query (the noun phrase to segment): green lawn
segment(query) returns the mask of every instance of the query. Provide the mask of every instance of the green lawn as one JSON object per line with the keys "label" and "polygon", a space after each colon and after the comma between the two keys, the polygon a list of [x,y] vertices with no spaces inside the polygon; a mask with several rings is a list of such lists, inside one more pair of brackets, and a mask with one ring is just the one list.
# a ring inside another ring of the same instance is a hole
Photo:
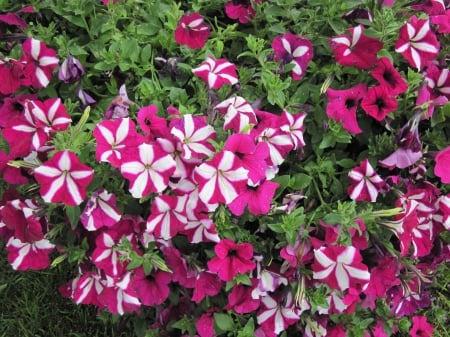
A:
{"label": "green lawn", "polygon": [[4,248],[0,246],[0,337],[130,337],[134,336],[131,324],[126,322],[126,318],[116,317],[116,321],[112,322],[110,315],[102,315],[103,320],[99,319],[95,308],[88,306],[78,306],[71,301],[61,297],[58,291],[58,287],[71,277],[69,271],[65,272],[62,268],[36,272],[32,271],[22,272],[13,271],[7,263]]}

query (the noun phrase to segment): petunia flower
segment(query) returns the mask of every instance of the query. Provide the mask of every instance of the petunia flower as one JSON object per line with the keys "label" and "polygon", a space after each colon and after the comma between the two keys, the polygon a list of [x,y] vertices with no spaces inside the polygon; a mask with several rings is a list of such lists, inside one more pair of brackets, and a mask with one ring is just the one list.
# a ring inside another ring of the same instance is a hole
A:
{"label": "petunia flower", "polygon": [[[254,18],[256,12],[252,5],[250,0],[230,1],[225,4],[225,12],[227,16],[231,19],[239,20],[239,22],[244,24],[247,23]],[[262,0],[255,0],[252,2],[257,3],[263,2]]]}
{"label": "petunia flower", "polygon": [[210,271],[218,274],[219,278],[224,281],[232,281],[237,274],[242,274],[251,271],[256,267],[256,263],[252,261],[253,255],[253,246],[249,243],[242,243],[238,244],[230,239],[223,239],[218,243],[216,244],[214,250],[217,256],[209,260],[207,264]]}
{"label": "petunia flower", "polygon": [[252,291],[256,286],[258,282],[256,279],[252,279],[252,285],[250,286],[239,284],[234,286],[231,291],[228,295],[228,302],[224,309],[229,310],[233,310],[239,314],[244,314],[253,312],[257,310],[260,305],[260,301],[259,297],[252,297]]}
{"label": "petunia flower", "polygon": [[422,113],[417,113],[402,127],[395,137],[395,141],[398,147],[393,153],[386,158],[380,161],[381,166],[391,169],[396,168],[405,168],[410,166],[417,162],[422,156],[422,144],[420,138],[419,139],[418,124]]}
{"label": "petunia flower", "polygon": [[266,171],[268,166],[266,160],[269,156],[269,147],[264,141],[256,144],[254,138],[246,134],[233,134],[227,138],[223,149],[234,153],[239,158],[240,164],[242,167],[248,170],[248,174],[249,182],[254,185],[265,179],[266,175]]}
{"label": "petunia flower", "polygon": [[137,116],[137,120],[140,128],[145,134],[147,141],[151,141],[158,137],[166,137],[169,132],[166,119],[158,116],[157,117],[158,109],[156,105],[149,105],[139,109]]}
{"label": "petunia flower", "polygon": [[255,216],[267,214],[270,210],[271,206],[271,202],[275,194],[276,189],[278,188],[279,184],[271,181],[265,181],[257,186],[251,186],[247,185],[247,188],[240,193],[238,197],[231,202],[228,206],[229,210],[235,215],[239,216],[243,214],[246,207],[248,207],[248,211]]}
{"label": "petunia flower", "polygon": [[370,164],[367,158],[361,162],[359,166],[352,169],[348,174],[350,182],[350,185],[348,189],[348,193],[351,199],[357,201],[366,201],[375,202],[379,192],[384,185],[383,179],[378,175]]}
{"label": "petunia flower", "polygon": [[209,25],[204,22],[204,18],[198,13],[193,13],[191,14],[186,14],[181,17],[174,33],[175,40],[178,44],[187,46],[192,49],[198,49],[202,48],[205,44],[210,35],[210,29]]}
{"label": "petunia flower", "polygon": [[199,197],[203,202],[211,204],[219,203],[230,204],[244,190],[248,177],[248,170],[240,166],[238,158],[230,151],[225,150],[218,153],[210,160],[196,167],[194,171],[194,179],[199,183]]}
{"label": "petunia flower", "polygon": [[105,112],[105,119],[109,119],[114,120],[120,118],[125,118],[129,116],[129,108],[133,103],[128,97],[125,84],[123,84],[119,89],[119,95],[114,98],[109,106]]}
{"label": "petunia flower", "polygon": [[25,66],[24,70],[25,78],[22,82],[23,85],[30,85],[36,88],[43,88],[47,86],[51,79],[53,70],[58,66],[59,60],[56,53],[53,49],[49,48],[42,42],[33,38],[29,38],[23,43],[22,47],[23,53],[20,61],[25,62]]}
{"label": "petunia flower", "polygon": [[377,53],[383,48],[383,43],[377,39],[369,37],[363,34],[364,28],[362,24],[349,29],[351,36],[343,34],[339,35],[328,40],[330,46],[332,50],[337,63],[344,66],[353,66],[360,69],[367,69],[373,67],[377,62]]}
{"label": "petunia flower", "polygon": [[131,279],[131,273],[127,272],[119,279],[115,279],[107,276],[107,282],[105,287],[99,295],[99,302],[103,305],[112,313],[122,315],[129,312],[134,312],[140,309],[141,303],[136,292],[133,288],[133,285]]}
{"label": "petunia flower", "polygon": [[370,280],[370,274],[366,265],[362,264],[362,257],[359,251],[355,247],[349,246],[330,246],[326,247],[322,247],[314,250],[314,262],[312,266],[313,272],[313,279],[326,283],[333,289],[338,289],[342,291],[358,285],[363,286],[367,284]]}
{"label": "petunia flower", "polygon": [[37,241],[31,242],[23,242],[17,238],[11,237],[6,244],[6,250],[8,254],[7,258],[9,262],[14,270],[37,270],[46,269],[50,264],[49,254],[54,250],[55,245],[49,242],[49,240],[43,238]]}
{"label": "petunia flower", "polygon": [[289,291],[281,298],[280,294],[268,295],[261,298],[261,307],[257,315],[257,321],[259,325],[273,337],[273,334],[278,335],[299,320],[301,311],[295,305],[291,291]]}
{"label": "petunia flower", "polygon": [[230,129],[237,133],[248,133],[252,127],[258,123],[255,112],[252,106],[243,98],[239,96],[235,96],[227,99],[214,107],[217,110],[223,115],[224,119],[224,130],[228,130]]}
{"label": "petunia flower", "polygon": [[430,99],[435,100],[441,96],[445,96],[447,100],[450,100],[450,69],[446,68],[441,68],[435,65],[434,63],[430,62],[427,67],[425,74],[425,81],[430,92]]}
{"label": "petunia flower", "polygon": [[34,170],[34,176],[40,187],[40,192],[43,200],[49,203],[56,203],[61,202],[70,206],[75,206],[81,204],[86,197],[86,189],[94,177],[94,170],[79,161],[78,157],[71,151],[65,150],[55,153],[51,159],[45,162]]}
{"label": "petunia flower", "polygon": [[368,88],[367,95],[363,97],[361,103],[361,107],[366,113],[368,115],[372,117],[378,121],[384,120],[388,114],[396,110],[397,108],[397,101],[390,93],[386,87],[382,86],[377,86]]}
{"label": "petunia flower", "polygon": [[216,59],[212,57],[207,57],[206,61],[202,63],[199,67],[192,69],[194,75],[200,78],[207,84],[210,89],[220,89],[224,84],[233,85],[238,83],[238,76],[236,72],[236,66],[225,59]]}
{"label": "petunia flower", "polygon": [[354,135],[362,132],[358,124],[356,114],[358,105],[362,99],[367,93],[367,89],[366,85],[362,83],[348,89],[342,90],[337,90],[329,88],[327,89],[326,94],[328,101],[326,109],[327,116],[338,122],[342,122],[342,127]]}
{"label": "petunia flower", "polygon": [[292,140],[293,146],[294,144],[293,150],[296,150],[305,146],[304,136],[304,120],[306,116],[304,113],[291,114],[291,113],[284,109],[282,113],[281,117],[284,122],[281,126],[280,129],[284,132],[288,133]]}
{"label": "petunia flower", "polygon": [[426,13],[430,16],[444,14],[446,10],[446,5],[448,8],[448,1],[444,0],[421,0],[423,1],[418,1],[413,3],[415,4],[410,7],[414,10]]}
{"label": "petunia flower", "polygon": [[100,189],[100,190],[93,192],[80,216],[80,220],[84,227],[89,231],[95,231],[102,227],[111,227],[117,223],[121,218],[121,213],[117,207],[115,194],[109,193],[104,189]]}
{"label": "petunia flower", "polygon": [[67,129],[71,120],[66,108],[62,103],[60,98],[50,98],[43,102],[33,100],[24,102],[24,111],[17,119],[11,120],[3,131],[3,136],[10,145],[10,153],[18,157],[25,157],[33,150],[38,151],[42,150],[47,143],[51,138],[51,134]]}
{"label": "petunia flower", "polygon": [[72,83],[76,82],[80,80],[82,76],[84,76],[85,72],[84,68],[80,61],[74,57],[70,55],[64,60],[59,69],[58,74],[58,78],[65,83]]}
{"label": "petunia flower", "polygon": [[153,270],[149,275],[145,275],[145,274],[142,268],[137,268],[133,270],[134,275],[131,281],[132,287],[136,292],[137,296],[142,304],[148,306],[153,306],[162,304],[168,297],[170,293],[169,285],[172,279],[171,273],[159,270]]}
{"label": "petunia flower", "polygon": [[427,63],[435,58],[438,54],[440,46],[436,36],[430,28],[429,23],[430,23],[429,19],[418,19],[414,14],[407,23],[400,28],[399,37],[395,44],[395,51],[402,54],[411,66],[418,69],[420,72]]}
{"label": "petunia flower", "polygon": [[213,127],[206,123],[205,117],[201,116],[194,116],[191,114],[185,114],[182,118],[178,119],[176,125],[174,122],[170,132],[179,143],[182,150],[181,157],[186,160],[190,160],[192,158],[198,158],[202,159],[212,156],[214,148],[210,142],[210,140],[215,140],[215,131]]}
{"label": "petunia flower", "polygon": [[434,174],[440,178],[442,183],[446,184],[450,184],[450,146],[447,147],[439,151],[435,157],[435,161]]}
{"label": "petunia flower", "polygon": [[370,71],[371,76],[377,80],[381,86],[386,87],[387,91],[393,96],[401,94],[405,92],[408,88],[408,84],[392,64],[389,58],[385,57],[381,57],[378,61],[374,69]]}
{"label": "petunia flower", "polygon": [[128,152],[124,156],[120,167],[121,175],[130,182],[129,190],[134,198],[141,198],[151,193],[157,193],[161,192],[167,188],[169,183],[169,179],[175,170],[176,164],[172,157],[166,153],[156,144],[146,144],[144,143]]}
{"label": "petunia flower", "polygon": [[410,333],[411,337],[432,337],[433,333],[433,326],[427,322],[427,318],[424,316],[413,316],[412,321],[413,324],[411,330],[410,328]]}
{"label": "petunia flower", "polygon": [[7,95],[15,93],[20,87],[22,83],[22,79],[24,75],[25,62],[21,62],[10,58],[4,58],[0,60],[0,77],[3,81],[0,81],[0,94]]}
{"label": "petunia flower", "polygon": [[438,26],[438,33],[442,34],[446,34],[450,33],[450,9],[446,9],[445,14],[431,16],[430,19],[431,23]]}
{"label": "petunia flower", "polygon": [[184,226],[187,220],[185,209],[186,200],[186,196],[178,196],[160,195],[155,198],[152,204],[150,214],[147,220],[146,230],[157,238],[161,238],[165,240],[168,240],[175,236]]}
{"label": "petunia flower", "polygon": [[143,137],[137,133],[134,122],[129,118],[119,118],[114,120],[104,120],[96,125],[93,131],[93,135],[96,141],[96,149],[95,153],[96,159],[101,162],[108,162],[112,167],[120,168],[125,151],[132,148],[136,148],[143,143]]}
{"label": "petunia flower", "polygon": [[281,61],[283,66],[290,64],[293,65],[292,74],[293,80],[300,80],[305,76],[307,67],[313,56],[313,46],[311,42],[305,38],[288,33],[282,35],[276,36],[272,42],[272,48],[275,54],[274,60]]}
{"label": "petunia flower", "polygon": [[89,271],[79,277],[75,284],[73,288],[73,292],[72,297],[76,304],[90,304],[102,307],[98,299],[99,294],[101,293],[106,285],[106,280],[102,278],[102,277],[98,271]]}

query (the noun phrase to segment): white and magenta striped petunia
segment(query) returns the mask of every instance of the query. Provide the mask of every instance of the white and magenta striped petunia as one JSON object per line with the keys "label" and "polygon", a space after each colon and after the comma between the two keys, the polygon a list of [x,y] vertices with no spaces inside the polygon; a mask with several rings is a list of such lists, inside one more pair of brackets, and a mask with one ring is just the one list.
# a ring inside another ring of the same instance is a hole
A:
{"label": "white and magenta striped petunia", "polygon": [[237,133],[249,132],[252,127],[257,124],[257,120],[255,112],[251,105],[243,98],[239,96],[229,98],[215,106],[214,109],[217,109],[220,113],[224,115],[224,130],[228,130],[230,129]]}
{"label": "white and magenta striped petunia", "polygon": [[325,282],[333,289],[338,289],[343,291],[349,288],[356,288],[357,285],[364,286],[370,281],[370,274],[368,271],[368,267],[362,263],[362,257],[357,249],[352,246],[329,246],[327,247],[323,247],[314,250],[314,262],[312,266],[313,272],[313,279]]}
{"label": "white and magenta striped petunia", "polygon": [[86,189],[94,177],[94,170],[79,161],[75,153],[67,150],[54,153],[53,157],[34,170],[34,176],[40,186],[40,193],[45,202],[54,203],[61,202],[70,206],[75,206],[82,203],[86,196]]}
{"label": "white and magenta striped petunia", "polygon": [[101,162],[108,162],[114,167],[119,168],[121,164],[123,152],[131,147],[136,147],[143,142],[143,137],[136,132],[135,125],[133,121],[129,118],[119,118],[114,120],[105,120],[98,124],[93,131],[93,135],[96,140],[96,159]]}
{"label": "white and magenta striped petunia", "polygon": [[304,113],[299,113],[294,115],[287,111],[283,109],[281,117],[283,121],[282,125],[281,125],[280,129],[287,134],[289,134],[292,140],[292,144],[294,145],[293,150],[296,150],[300,148],[305,146],[304,136],[304,120],[306,116]]}
{"label": "white and magenta striped petunia", "polygon": [[58,66],[59,60],[56,53],[53,49],[49,48],[42,42],[33,38],[29,38],[22,44],[23,54],[20,60],[26,62],[24,73],[26,78],[22,81],[24,85],[30,85],[36,88],[42,88],[47,86],[51,79],[53,70]]}
{"label": "white and magenta striped petunia", "polygon": [[296,323],[300,318],[300,309],[296,308],[291,291],[287,292],[284,298],[275,298],[269,295],[265,296],[261,298],[261,308],[258,313],[257,317],[257,321],[265,331],[267,331],[269,336],[275,335],[279,334],[290,326]]}
{"label": "white and magenta striped petunia", "polygon": [[133,284],[131,280],[131,272],[126,272],[121,279],[114,279],[110,277],[107,277],[107,285],[99,295],[99,301],[112,313],[122,315],[125,313],[132,312],[139,310],[141,303],[136,292],[133,287]]}
{"label": "white and magenta striped petunia", "polygon": [[57,98],[52,98],[43,102],[37,101],[26,101],[24,105],[24,112],[20,117],[12,120],[3,131],[3,135],[10,145],[10,150],[14,155],[24,157],[34,150],[39,151],[50,139],[52,133],[65,130],[69,125],[71,121],[70,117],[67,112],[66,107],[61,103],[61,99]]}
{"label": "white and magenta striped petunia", "polygon": [[334,54],[336,62],[344,66],[353,66],[360,69],[365,69],[373,67],[377,62],[377,53],[383,48],[383,43],[377,39],[369,37],[363,34],[364,28],[362,24],[349,29],[351,35],[350,37],[344,34],[339,35],[329,39],[329,44]]}
{"label": "white and magenta striped petunia", "polygon": [[6,249],[8,253],[8,261],[14,270],[39,270],[47,268],[50,264],[50,260],[49,255],[53,250],[55,246],[46,239],[42,239],[34,242],[23,242],[17,238],[11,237],[6,244]]}
{"label": "white and magenta striped petunia", "polygon": [[161,238],[165,240],[169,240],[173,237],[183,228],[187,221],[185,209],[186,201],[186,196],[176,196],[162,195],[156,197],[152,203],[150,215],[147,220],[147,231],[155,236],[155,238]]}
{"label": "white and magenta striped petunia", "polygon": [[385,184],[383,179],[378,175],[369,162],[367,158],[361,162],[359,166],[354,168],[349,172],[348,176],[350,181],[350,185],[348,188],[348,193],[351,199],[357,201],[366,201],[375,202],[380,191]]}
{"label": "white and magenta striped petunia", "polygon": [[289,64],[293,65],[292,73],[291,73],[293,80],[300,80],[305,76],[308,63],[313,59],[313,46],[311,42],[305,38],[288,33],[275,37],[272,43],[272,47],[274,51],[276,61],[282,61],[282,66]]}
{"label": "white and magenta striped petunia", "polygon": [[[120,259],[125,254],[118,249],[122,241],[122,237],[120,233],[112,230],[109,230],[102,232],[96,237],[95,244],[95,248],[92,254],[92,262],[107,275],[115,277],[122,275],[128,262]],[[128,241],[132,241],[133,237],[130,235],[127,236]]]}
{"label": "white and magenta striped petunia", "polygon": [[225,59],[216,59],[212,57],[207,57],[206,61],[204,62],[198,67],[192,70],[194,75],[204,80],[210,89],[220,89],[224,84],[233,85],[238,83],[238,76],[236,72],[236,66]]}
{"label": "white and magenta striped petunia", "polygon": [[240,167],[238,158],[231,152],[226,150],[218,153],[211,160],[204,163],[194,169],[194,179],[199,183],[199,196],[202,201],[208,204],[222,203],[229,204],[234,200],[245,187],[248,179],[248,170]]}
{"label": "white and magenta striped petunia", "polygon": [[205,158],[211,156],[213,153],[214,148],[209,141],[215,138],[215,130],[211,125],[207,124],[204,117],[200,116],[194,116],[191,114],[185,114],[171,129],[171,133],[179,143],[182,149],[181,157],[185,160],[189,160],[192,158]]}
{"label": "white and magenta striped petunia", "polygon": [[414,14],[407,23],[400,28],[399,37],[395,45],[395,51],[402,54],[412,67],[422,70],[427,63],[427,62],[432,60],[438,55],[440,46],[436,36],[430,28],[429,19],[418,19]]}
{"label": "white and magenta striped petunia", "polygon": [[166,189],[169,183],[169,179],[175,170],[176,164],[173,158],[165,152],[156,144],[146,144],[144,143],[128,152],[124,156],[120,170],[122,175],[130,182],[129,190],[134,198],[141,198],[151,193],[159,193]]}
{"label": "white and magenta striped petunia", "polygon": [[121,218],[121,214],[117,207],[115,195],[106,191],[104,188],[93,193],[89,199],[84,210],[83,211],[80,216],[80,220],[84,227],[89,231],[95,231],[102,227],[110,227],[116,224]]}
{"label": "white and magenta striped petunia", "polygon": [[100,273],[96,272],[87,272],[78,278],[74,287],[72,297],[76,304],[90,304],[98,306],[101,306],[97,296],[102,292],[106,285],[106,281],[101,277]]}

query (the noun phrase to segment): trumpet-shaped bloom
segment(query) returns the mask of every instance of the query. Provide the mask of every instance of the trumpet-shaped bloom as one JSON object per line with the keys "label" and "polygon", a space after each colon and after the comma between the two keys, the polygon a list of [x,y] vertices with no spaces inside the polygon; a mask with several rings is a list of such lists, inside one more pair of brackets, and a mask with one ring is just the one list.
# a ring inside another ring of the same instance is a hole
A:
{"label": "trumpet-shaped bloom", "polygon": [[21,80],[23,76],[23,71],[26,63],[9,58],[0,59],[0,78],[2,78],[2,81],[0,81],[0,94],[7,95],[15,93],[21,86]]}
{"label": "trumpet-shaped bloom", "polygon": [[[243,0],[239,1],[228,1],[225,5],[225,11],[227,16],[231,19],[239,20],[239,22],[244,24],[249,22],[252,18],[253,19],[256,13],[255,9],[253,8],[250,0]],[[253,3],[259,3],[263,0],[254,0]]]}
{"label": "trumpet-shaped bloom", "polygon": [[223,239],[218,243],[216,244],[214,250],[217,256],[207,262],[208,268],[211,272],[217,273],[220,279],[224,281],[232,281],[237,274],[242,274],[251,271],[256,267],[256,263],[251,260],[253,257],[253,246],[249,243],[236,244],[232,239]]}
{"label": "trumpet-shaped bloom", "polygon": [[338,122],[342,122],[342,127],[354,135],[362,132],[358,124],[356,114],[359,103],[366,94],[367,92],[367,88],[365,84],[360,84],[345,90],[336,90],[329,88],[327,89],[326,94],[328,101],[326,109],[327,116]]}
{"label": "trumpet-shaped bloom", "polygon": [[269,332],[270,336],[274,334],[277,335],[288,328],[290,326],[296,323],[300,318],[301,311],[295,305],[293,298],[292,293],[288,292],[283,299],[277,298],[277,296],[268,295],[261,298],[261,308],[258,313],[257,318],[257,322],[262,326],[263,330]]}
{"label": "trumpet-shaped bloom", "polygon": [[378,61],[374,69],[370,71],[371,76],[377,80],[381,86],[386,88],[389,93],[393,96],[398,95],[404,93],[408,89],[408,85],[406,81],[402,77],[400,74],[392,64],[389,58],[385,57],[381,57]]}
{"label": "trumpet-shaped bloom", "polygon": [[233,152],[239,159],[242,167],[248,170],[248,177],[251,184],[257,184],[266,178],[266,170],[268,166],[266,160],[269,156],[269,146],[264,142],[256,144],[254,139],[252,136],[245,134],[233,134],[227,138],[224,146],[224,150]]}
{"label": "trumpet-shaped bloom", "polygon": [[217,109],[220,113],[224,115],[224,130],[228,130],[230,129],[237,133],[248,133],[253,126],[257,124],[256,115],[251,105],[243,98],[239,96],[235,96],[225,100],[214,107],[214,109]]}
{"label": "trumpet-shaped bloom", "polygon": [[185,114],[179,121],[179,122],[172,127],[170,132],[180,144],[182,151],[181,155],[183,159],[188,160],[192,158],[203,158],[211,156],[213,154],[214,146],[208,141],[214,139],[215,131],[211,125],[207,124],[204,117],[194,116],[191,114]]}
{"label": "trumpet-shaped bloom", "polygon": [[157,238],[161,238],[165,240],[168,240],[173,237],[183,228],[187,221],[185,210],[186,197],[178,196],[161,195],[156,197],[152,204],[150,214],[147,220],[147,231],[152,234]]}
{"label": "trumpet-shaped bloom", "polygon": [[198,13],[193,13],[191,14],[183,15],[180,19],[178,23],[177,27],[174,33],[175,40],[178,44],[187,46],[192,49],[198,49],[202,48],[205,44],[210,35],[210,29],[209,25],[204,22],[204,18]]}
{"label": "trumpet-shaped bloom", "polygon": [[362,257],[357,249],[352,246],[329,246],[313,250],[315,258],[312,266],[314,279],[324,281],[333,289],[338,289],[343,291],[349,288],[354,288],[358,285],[365,286],[370,280],[370,274],[366,265],[362,264]]}
{"label": "trumpet-shaped bloom", "polygon": [[415,316],[411,319],[413,324],[411,330],[410,328],[410,333],[411,337],[431,337],[433,334],[433,326],[427,322],[427,318],[424,316]]}
{"label": "trumpet-shaped bloom", "polygon": [[130,183],[129,190],[134,198],[141,198],[151,193],[157,193],[161,192],[167,188],[169,183],[169,179],[175,170],[176,164],[172,157],[166,153],[156,144],[153,145],[145,143],[125,154],[120,169],[122,174]]}
{"label": "trumpet-shaped bloom", "polygon": [[86,189],[92,180],[94,175],[94,170],[79,161],[77,155],[67,150],[54,153],[53,157],[34,170],[34,176],[40,186],[40,193],[45,202],[54,203],[61,202],[70,206],[75,206],[81,204],[86,196]]}
{"label": "trumpet-shaped bloom", "polygon": [[116,204],[116,198],[114,194],[108,193],[104,188],[93,193],[89,199],[84,210],[83,211],[80,216],[80,220],[84,227],[89,231],[95,231],[102,227],[112,227],[122,218]]}
{"label": "trumpet-shaped bloom", "polygon": [[207,84],[209,88],[214,89],[220,89],[224,84],[233,85],[238,83],[238,77],[236,71],[236,66],[225,59],[216,59],[211,57],[207,57],[206,61],[204,62],[198,67],[192,70],[195,76],[199,77]]}
{"label": "trumpet-shaped bloom", "polygon": [[389,93],[387,88],[382,86],[378,86],[374,87],[370,87],[368,90],[367,95],[362,98],[361,105],[362,109],[370,116],[379,121],[381,121],[390,113],[397,109],[397,100]]}
{"label": "trumpet-shaped bloom", "polygon": [[11,237],[5,246],[8,253],[8,261],[14,270],[38,270],[47,268],[50,264],[50,260],[49,255],[53,250],[55,246],[46,239],[42,239],[34,242],[23,242],[17,238]]}
{"label": "trumpet-shaped bloom", "polygon": [[114,167],[119,168],[121,164],[125,150],[139,146],[143,141],[143,137],[136,132],[134,122],[129,118],[119,118],[114,120],[105,120],[96,125],[93,131],[93,135],[96,140],[96,159],[101,162],[108,162]]}
{"label": "trumpet-shaped bloom", "polygon": [[440,177],[442,182],[446,184],[450,183],[450,167],[448,163],[450,162],[450,145],[449,147],[443,149],[443,150],[439,151],[435,158],[435,165],[434,172],[436,176]]}
{"label": "trumpet-shaped bloom", "polygon": [[266,214],[270,211],[271,203],[274,196],[275,192],[279,185],[280,184],[270,181],[265,181],[257,186],[247,186],[247,188],[239,194],[239,196],[230,203],[228,207],[233,214],[239,216],[243,214],[247,206],[250,213],[255,216]]}
{"label": "trumpet-shaped bloom", "polygon": [[90,304],[98,306],[102,306],[101,305],[98,299],[99,294],[102,292],[106,284],[105,280],[101,277],[100,273],[91,271],[86,273],[79,277],[73,289],[72,297],[76,304]]}
{"label": "trumpet-shaped bloom", "polygon": [[375,202],[379,192],[384,185],[383,179],[378,175],[369,162],[367,158],[361,162],[359,166],[354,168],[350,171],[348,175],[350,180],[350,185],[348,189],[348,193],[351,199],[357,201],[366,201]]}
{"label": "trumpet-shaped bloom", "polygon": [[272,48],[275,53],[275,61],[281,61],[283,67],[289,64],[294,66],[291,73],[293,80],[300,80],[305,76],[307,67],[313,56],[313,46],[311,42],[305,38],[288,33],[275,37],[272,43]]}
{"label": "trumpet-shaped bloom", "polygon": [[290,135],[293,145],[294,145],[293,150],[296,150],[300,148],[305,146],[305,143],[303,135],[304,133],[304,120],[307,115],[300,113],[294,115],[287,111],[288,110],[283,110],[281,116],[284,121],[280,128],[284,132]]}
{"label": "trumpet-shaped bloom", "polygon": [[407,23],[400,28],[400,35],[395,45],[395,51],[402,54],[402,55],[412,67],[422,70],[427,63],[435,58],[438,54],[440,46],[436,36],[430,28],[429,23],[429,19],[418,19],[414,14]]}
{"label": "trumpet-shaped bloom", "polygon": [[153,270],[149,275],[145,275],[145,274],[142,268],[138,268],[134,270],[134,275],[132,281],[132,287],[136,292],[137,296],[142,304],[148,306],[160,305],[168,298],[170,291],[169,285],[172,279],[172,277],[170,273],[159,270]]}
{"label": "trumpet-shaped bloom", "polygon": [[107,277],[107,284],[99,296],[99,300],[111,313],[116,314],[123,315],[124,313],[133,312],[139,310],[141,303],[136,292],[133,288],[131,278],[131,272],[126,272],[121,279],[114,279],[110,277]]}
{"label": "trumpet-shaped bloom", "polygon": [[363,33],[364,29],[363,24],[349,29],[351,35],[350,37],[344,34],[339,35],[329,39],[329,43],[337,63],[346,66],[353,66],[362,69],[372,68],[377,62],[377,53],[383,48],[383,43],[377,39],[365,36]]}
{"label": "trumpet-shaped bloom", "polygon": [[51,79],[53,70],[58,66],[59,60],[54,50],[48,47],[42,42],[33,38],[29,38],[22,44],[23,53],[20,60],[26,63],[24,70],[25,78],[22,83],[25,85],[30,85],[36,88],[42,88],[47,86]]}
{"label": "trumpet-shaped bloom", "polygon": [[3,135],[10,145],[10,151],[17,156],[26,156],[33,150],[39,151],[50,139],[52,133],[65,130],[69,125],[71,121],[66,108],[59,98],[52,98],[42,102],[34,100],[26,101],[23,114],[16,119],[12,120],[4,130]]}
{"label": "trumpet-shaped bloom", "polygon": [[238,196],[245,187],[248,177],[248,170],[242,167],[240,167],[238,159],[231,151],[224,150],[215,155],[212,160],[206,162],[195,168],[194,173],[194,179],[199,183],[199,198],[205,203],[209,204],[222,203],[229,204],[238,197]]}

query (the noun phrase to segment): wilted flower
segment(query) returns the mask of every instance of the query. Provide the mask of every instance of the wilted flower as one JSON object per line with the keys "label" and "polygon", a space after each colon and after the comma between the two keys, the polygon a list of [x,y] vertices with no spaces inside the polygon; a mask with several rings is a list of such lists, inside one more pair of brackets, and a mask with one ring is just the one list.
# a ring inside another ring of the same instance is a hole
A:
{"label": "wilted flower", "polygon": [[65,83],[73,83],[79,80],[86,73],[80,61],[72,56],[68,56],[63,62],[60,67],[58,74],[58,78]]}

